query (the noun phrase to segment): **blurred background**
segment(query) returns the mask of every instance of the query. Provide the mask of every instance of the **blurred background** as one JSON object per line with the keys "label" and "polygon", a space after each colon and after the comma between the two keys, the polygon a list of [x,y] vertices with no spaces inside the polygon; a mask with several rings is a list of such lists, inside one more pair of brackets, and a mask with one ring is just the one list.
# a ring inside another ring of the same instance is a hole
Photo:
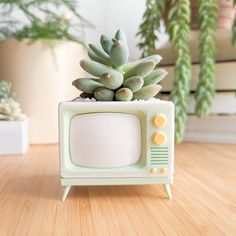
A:
{"label": "blurred background", "polygon": [[[175,1],[128,0],[108,0],[54,1],[38,0],[8,1],[0,0],[0,80],[6,81],[12,85],[7,91],[3,84],[0,91],[4,91],[5,95],[0,95],[0,123],[5,121],[4,128],[11,121],[22,121],[26,120],[29,125],[29,142],[33,144],[46,143],[58,143],[58,136],[57,109],[59,102],[75,98],[78,94],[77,90],[70,85],[74,79],[87,76],[80,67],[79,61],[87,56],[85,44],[90,43],[99,44],[99,38],[102,33],[111,36],[119,29],[123,29],[126,34],[130,52],[129,60],[136,60],[143,56],[151,54],[159,54],[164,58],[160,64],[169,73],[167,78],[161,84],[163,88],[160,98],[173,101],[176,106],[176,139],[179,142],[183,140],[209,142],[236,143],[236,47],[235,1],[220,0],[212,1],[183,1],[179,4]],[[26,117],[14,116],[17,107],[6,101],[6,96],[16,100],[19,114],[19,106]],[[0,136],[0,141],[5,138]]]}

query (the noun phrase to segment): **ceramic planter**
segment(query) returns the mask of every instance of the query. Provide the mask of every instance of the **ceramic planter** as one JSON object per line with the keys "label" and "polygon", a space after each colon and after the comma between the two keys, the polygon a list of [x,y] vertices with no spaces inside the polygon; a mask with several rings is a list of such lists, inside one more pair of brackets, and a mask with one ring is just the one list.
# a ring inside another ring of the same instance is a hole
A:
{"label": "ceramic planter", "polygon": [[0,121],[0,155],[25,154],[27,152],[29,144],[28,139],[28,119],[21,121]]}
{"label": "ceramic planter", "polygon": [[173,181],[174,147],[174,106],[172,102],[158,100],[155,99],[151,101],[142,101],[120,102],[116,101],[108,102],[80,102],[74,101],[66,102],[62,102],[59,107],[60,147],[60,158],[61,184],[65,187],[62,200],[65,200],[71,186],[74,185],[108,185],[131,184],[162,184],[167,192],[169,198],[171,198],[171,194],[169,186]]}
{"label": "ceramic planter", "polygon": [[54,143],[58,142],[57,107],[59,102],[65,100],[75,97],[79,93],[71,86],[71,82],[78,77],[84,77],[84,73],[80,68],[79,63],[80,57],[84,59],[84,51],[82,46],[78,44],[69,42],[53,42],[53,48],[50,48],[48,42],[43,41],[39,41],[29,44],[29,40],[17,41],[13,39],[0,42],[0,78],[6,78],[11,84],[12,82],[13,89],[21,100],[22,109],[29,118],[30,120],[29,128],[30,138],[30,143]]}

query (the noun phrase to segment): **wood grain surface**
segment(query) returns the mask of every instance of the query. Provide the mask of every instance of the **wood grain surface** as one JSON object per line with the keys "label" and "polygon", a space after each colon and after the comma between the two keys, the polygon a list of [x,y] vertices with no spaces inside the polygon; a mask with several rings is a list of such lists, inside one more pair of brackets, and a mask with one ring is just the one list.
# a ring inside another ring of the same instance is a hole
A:
{"label": "wood grain surface", "polygon": [[203,144],[191,143],[176,144],[175,159],[175,168],[174,183],[172,187],[173,200],[167,200],[164,191],[160,185],[138,186],[107,186],[73,187],[64,203],[60,201],[62,191],[60,186],[58,152],[58,145],[47,145],[31,146],[27,156],[0,156],[0,236],[14,235],[19,236],[30,235],[34,236],[61,235],[83,235],[87,236],[106,235],[125,235],[129,236],[136,235],[144,236],[149,235],[184,235],[188,236],[203,235],[223,235],[232,236],[236,235],[236,145]]}

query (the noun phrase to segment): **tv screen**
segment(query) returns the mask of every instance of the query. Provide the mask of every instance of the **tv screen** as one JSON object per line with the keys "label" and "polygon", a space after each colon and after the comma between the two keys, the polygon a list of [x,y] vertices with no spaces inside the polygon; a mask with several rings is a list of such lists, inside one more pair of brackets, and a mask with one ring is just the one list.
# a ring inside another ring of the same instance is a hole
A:
{"label": "tv screen", "polygon": [[141,124],[139,119],[136,115],[121,113],[91,113],[87,114],[75,115],[71,120],[70,127],[70,153],[72,162],[76,165],[81,166],[95,168],[105,168],[127,166],[135,163],[139,161],[141,154],[142,141],[141,132]]}

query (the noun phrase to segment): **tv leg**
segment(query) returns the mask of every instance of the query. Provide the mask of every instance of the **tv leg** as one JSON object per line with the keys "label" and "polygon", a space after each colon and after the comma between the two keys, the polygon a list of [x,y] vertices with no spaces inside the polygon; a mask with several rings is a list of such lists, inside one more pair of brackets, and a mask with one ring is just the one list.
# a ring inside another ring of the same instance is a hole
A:
{"label": "tv leg", "polygon": [[68,194],[71,187],[70,185],[66,185],[64,188],[62,197],[62,201],[66,201],[65,200]]}
{"label": "tv leg", "polygon": [[169,199],[172,199],[172,196],[170,186],[169,184],[163,184],[164,189]]}

